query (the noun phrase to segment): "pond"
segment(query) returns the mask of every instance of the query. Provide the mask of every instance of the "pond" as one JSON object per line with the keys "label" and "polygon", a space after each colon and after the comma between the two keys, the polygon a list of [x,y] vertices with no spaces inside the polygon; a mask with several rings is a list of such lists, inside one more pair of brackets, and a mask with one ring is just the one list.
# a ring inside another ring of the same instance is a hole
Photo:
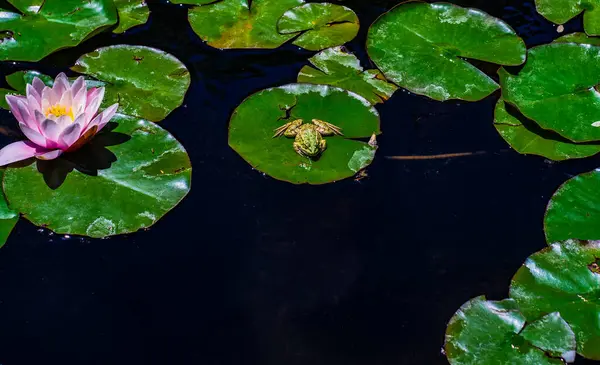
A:
{"label": "pond", "polygon": [[[363,180],[348,179],[325,185],[296,185],[276,180],[252,168],[228,144],[228,122],[234,110],[247,96],[263,89],[295,82],[299,71],[315,53],[289,44],[274,50],[219,50],[202,43],[187,21],[187,7],[158,0],[148,0],[151,13],[149,21],[122,34],[100,33],[74,48],[59,51],[38,62],[0,62],[1,78],[18,70],[35,69],[52,76],[67,70],[81,55],[114,44],[144,45],[161,49],[180,59],[190,71],[192,82],[183,104],[160,123],[185,146],[193,166],[193,187],[185,199],[154,226],[136,233],[99,239],[56,234],[21,219],[0,251],[0,363],[7,365],[44,364],[77,364],[334,365],[428,365],[449,363],[442,352],[447,323],[464,302],[483,294],[496,301],[507,297],[510,280],[528,256],[547,246],[542,225],[547,203],[558,187],[571,177],[598,167],[598,157],[556,163],[541,157],[520,155],[509,147],[492,125],[499,91],[479,102],[435,101],[400,89],[387,101],[376,106],[382,120],[377,155]],[[507,22],[530,47],[547,43],[558,37],[557,27],[537,13],[532,1],[508,0],[452,0],[457,5],[478,8]],[[342,3],[357,12],[362,26],[357,37],[345,46],[367,66],[374,67],[365,50],[368,26],[399,1],[347,0]],[[461,157],[398,161],[385,156],[427,156],[453,153],[473,153]],[[582,30],[581,15],[567,23],[563,34]],[[476,64],[496,80],[496,66],[482,62]],[[0,110],[4,125],[11,114]],[[576,365],[595,363],[578,357]],[[11,140],[0,135],[2,146]]]}

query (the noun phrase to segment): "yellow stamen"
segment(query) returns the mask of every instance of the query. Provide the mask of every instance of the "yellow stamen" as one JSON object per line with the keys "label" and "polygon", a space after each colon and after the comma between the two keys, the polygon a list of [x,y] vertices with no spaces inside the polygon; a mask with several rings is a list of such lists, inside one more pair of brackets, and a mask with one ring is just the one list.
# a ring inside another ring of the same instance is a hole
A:
{"label": "yellow stamen", "polygon": [[64,116],[66,115],[70,117],[73,122],[74,118],[72,107],[67,109],[65,106],[58,104],[52,106],[48,107],[45,113],[47,117],[51,115],[55,115],[53,116],[58,117]]}

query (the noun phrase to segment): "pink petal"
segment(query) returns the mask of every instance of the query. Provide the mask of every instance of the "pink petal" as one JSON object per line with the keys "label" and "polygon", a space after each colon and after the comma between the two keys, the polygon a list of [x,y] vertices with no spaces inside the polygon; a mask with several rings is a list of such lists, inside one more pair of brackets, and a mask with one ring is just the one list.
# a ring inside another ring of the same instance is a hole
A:
{"label": "pink petal", "polygon": [[94,87],[93,87],[87,90],[86,104],[87,103],[88,103],[94,98],[98,95],[99,89]]}
{"label": "pink petal", "polygon": [[2,166],[15,162],[27,159],[35,156],[38,152],[42,150],[37,146],[29,141],[19,141],[6,146],[0,150],[0,166]]}
{"label": "pink petal", "polygon": [[73,107],[72,105],[74,115],[76,116],[83,112],[85,109],[87,99],[87,90],[83,89],[81,89],[78,93],[74,94],[73,101]]}
{"label": "pink petal", "polygon": [[17,120],[19,122],[23,123],[25,122],[22,116],[19,111],[18,105],[18,101],[23,99],[23,97],[19,96],[11,95],[7,95],[5,98],[10,107],[11,111]]}
{"label": "pink petal", "polygon": [[41,153],[36,153],[35,157],[41,160],[50,160],[55,159],[60,156],[63,152],[62,150],[58,149],[54,150],[52,150],[45,152]]}
{"label": "pink petal", "polygon": [[63,93],[67,91],[70,87],[70,85],[67,76],[63,73],[61,72],[56,78],[54,83],[53,90],[55,94],[59,99],[62,97]]}
{"label": "pink petal", "polygon": [[35,119],[36,120],[34,120],[37,127],[32,129],[36,129],[40,131],[41,131],[41,125],[44,120],[46,120],[46,117],[41,112],[37,111],[34,112]]}
{"label": "pink petal", "polygon": [[65,107],[67,110],[72,107],[73,101],[73,97],[72,93],[70,89],[67,89],[62,95],[59,104]]}
{"label": "pink petal", "polygon": [[89,123],[87,127],[84,131],[84,133],[95,126],[99,129],[95,132],[98,133],[112,118],[115,114],[118,108],[119,104],[118,103],[112,105],[99,114]]}
{"label": "pink petal", "polygon": [[90,101],[88,100],[88,104],[85,110],[86,114],[88,114],[89,117],[93,116],[97,113],[103,99],[104,95],[104,88],[100,88],[95,98]]}
{"label": "pink petal", "polygon": [[44,111],[49,107],[54,105],[59,101],[57,100],[56,100],[55,96],[51,88],[47,87],[45,87],[42,92],[42,108]]}
{"label": "pink petal", "polygon": [[83,76],[79,76],[81,77],[78,77],[71,87],[71,90],[73,95],[76,95],[82,90],[86,91],[85,90],[85,80]]}
{"label": "pink petal", "polygon": [[78,124],[73,123],[73,124],[66,128],[61,134],[59,138],[63,145],[61,148],[66,149],[78,140],[81,134],[81,126]]}
{"label": "pink petal", "polygon": [[43,89],[46,87],[42,80],[37,77],[36,76],[33,80],[32,85],[33,87],[37,92],[41,97]]}
{"label": "pink petal", "polygon": [[32,97],[36,100],[39,105],[41,102],[41,94],[37,91],[33,85],[29,84],[27,84],[26,87],[26,95],[29,101],[30,97]]}
{"label": "pink petal", "polygon": [[25,100],[21,99],[17,101],[17,108],[21,117],[22,117],[24,123],[28,125],[32,124],[33,120],[27,106],[28,105],[27,100]]}
{"label": "pink petal", "polygon": [[34,96],[30,95],[27,97],[28,109],[30,113],[30,116],[35,116],[35,112],[41,112],[41,106]]}
{"label": "pink petal", "polygon": [[41,133],[46,137],[46,139],[56,142],[58,141],[58,137],[62,131],[64,129],[60,127],[58,123],[53,120],[49,119],[45,119],[41,124],[40,129]]}
{"label": "pink petal", "polygon": [[18,123],[21,130],[25,135],[28,139],[37,145],[45,148],[48,147],[48,142],[46,138],[40,133],[32,129],[26,125],[22,123]]}

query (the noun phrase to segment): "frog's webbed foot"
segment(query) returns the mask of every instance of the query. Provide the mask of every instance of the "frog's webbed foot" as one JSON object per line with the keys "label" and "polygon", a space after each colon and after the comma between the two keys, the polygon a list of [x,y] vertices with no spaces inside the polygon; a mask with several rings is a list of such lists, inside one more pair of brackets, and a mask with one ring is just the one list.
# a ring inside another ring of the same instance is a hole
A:
{"label": "frog's webbed foot", "polygon": [[320,134],[324,136],[339,135],[343,135],[342,131],[341,133],[341,128],[334,125],[333,124],[316,119],[312,119],[312,122],[317,126],[317,130]]}
{"label": "frog's webbed foot", "polygon": [[274,132],[273,138],[278,137],[284,135],[287,137],[296,137],[298,127],[304,122],[300,119],[297,119],[293,121],[285,124],[275,129]]}

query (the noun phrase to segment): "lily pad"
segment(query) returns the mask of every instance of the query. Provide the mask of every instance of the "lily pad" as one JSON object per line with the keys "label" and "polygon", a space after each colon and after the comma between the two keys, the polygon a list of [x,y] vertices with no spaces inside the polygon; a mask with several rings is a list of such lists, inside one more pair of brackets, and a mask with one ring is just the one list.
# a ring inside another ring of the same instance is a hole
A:
{"label": "lily pad", "polygon": [[105,83],[106,91],[103,106],[111,105],[118,102],[120,113],[145,119],[156,122],[163,120],[168,114],[183,103],[184,97],[190,84],[190,75],[184,64],[172,55],[157,49],[141,46],[117,45],[98,49],[93,52],[83,55],[71,69]]}
{"label": "lily pad", "polygon": [[600,129],[597,124],[600,120],[600,95],[594,87],[600,83],[600,47],[585,44],[563,43],[555,43],[529,49],[527,63],[517,75],[512,75],[505,72],[501,73],[501,81],[503,97],[506,101],[514,105],[527,117],[533,120],[544,129],[553,130],[568,139],[577,142],[596,141],[600,140]]}
{"label": "lily pad", "polygon": [[271,49],[276,48],[293,38],[297,34],[290,34],[284,35],[277,32],[277,20],[288,10],[304,3],[304,0],[226,0],[216,1],[194,0],[178,0],[173,3],[199,5],[192,7],[189,11],[189,21],[195,33],[210,46],[221,49],[244,48],[262,48]]}
{"label": "lily pad", "polygon": [[538,12],[547,19],[556,24],[564,24],[584,11],[583,19],[585,32],[590,35],[600,35],[600,0],[535,0],[536,6]]}
{"label": "lily pad", "polygon": [[577,352],[586,358],[600,360],[600,299],[600,242],[583,243],[578,241],[570,240],[562,243],[556,243],[545,249],[530,256],[513,278],[510,290],[510,297],[516,300],[522,312],[529,321],[547,313],[560,312],[561,316],[572,327],[577,339]]}
{"label": "lily pad", "polygon": [[495,115],[494,126],[499,133],[509,144],[513,149],[522,154],[532,154],[542,156],[555,161],[560,161],[568,159],[582,158],[591,156],[600,152],[600,144],[576,144],[559,136],[543,130],[532,121],[528,121],[525,125],[515,116],[510,113],[506,108],[506,104],[501,98],[495,107]]}
{"label": "lily pad", "polygon": [[79,151],[51,161],[38,161],[27,166],[7,168],[3,181],[3,186],[10,208],[20,212],[35,225],[46,227],[57,233],[102,237],[133,232],[151,226],[181,201],[191,189],[191,166],[188,155],[182,145],[169,133],[155,124],[141,119],[118,115],[112,120],[118,124],[114,130],[101,133]]}
{"label": "lily pad", "polygon": [[342,47],[335,47],[324,50],[309,59],[310,63],[315,67],[305,66],[300,70],[298,77],[298,83],[324,84],[335,86],[352,91],[364,97],[373,104],[384,102],[390,98],[393,93],[397,90],[397,86],[388,82],[380,71],[376,69],[364,70],[356,56],[348,52]]}
{"label": "lily pad", "polygon": [[118,27],[112,32],[117,33],[121,33],[135,26],[145,24],[149,17],[150,12],[147,4],[145,0],[113,0],[118,10],[119,22]]}
{"label": "lily pad", "polygon": [[[379,114],[366,99],[359,95],[343,89],[326,85],[298,84],[290,84],[284,86],[263,90],[247,98],[233,113],[229,127],[229,145],[251,165],[258,170],[274,178],[297,184],[324,184],[350,177],[371,163],[374,156],[375,148],[355,138],[366,138],[379,133]],[[324,137],[328,147],[316,161],[297,154],[293,147],[294,138],[273,137],[275,129],[296,119],[302,119],[309,124],[315,118],[342,128],[343,136]]]}
{"label": "lily pad", "polygon": [[[19,213],[9,208],[6,200],[4,194],[0,194],[0,247],[2,247],[5,243],[17,222],[19,218]],[[4,169],[0,169],[0,179],[4,174]]]}
{"label": "lily pad", "polygon": [[600,199],[598,195],[598,190],[600,187],[600,170],[597,169],[591,172],[578,175],[564,183],[553,195],[548,205],[544,222],[545,231],[548,242],[553,242],[562,241],[567,239],[600,240]]}
{"label": "lily pad", "polygon": [[478,60],[504,65],[519,65],[525,61],[526,45],[506,23],[479,10],[466,8],[446,3],[407,2],[399,5],[380,17],[370,28],[367,41],[367,50],[370,57],[380,70],[394,83],[417,94],[424,95],[436,100],[460,99],[470,101],[476,101],[484,98],[499,88],[496,82],[463,58]]}
{"label": "lily pad", "polygon": [[558,38],[553,41],[555,43],[571,43],[586,44],[590,44],[596,46],[600,46],[600,37],[591,37],[584,33],[578,32],[574,33],[568,34]]}
{"label": "lily pad", "polygon": [[14,13],[10,11],[1,9],[0,24],[0,60],[29,61],[37,61],[60,49],[76,46],[87,38],[117,22],[117,13],[116,8],[112,0],[88,0],[82,5],[82,0],[48,0],[44,1],[34,0],[13,0],[9,2],[22,13]]}
{"label": "lily pad", "polygon": [[311,3],[298,6],[285,12],[279,20],[277,27],[280,34],[284,34],[293,35],[300,34],[292,43],[307,50],[316,51],[335,46],[338,46],[350,41],[356,37],[360,28],[358,16],[349,8],[344,6],[328,3]]}
{"label": "lily pad", "polygon": [[576,346],[575,335],[569,326],[558,313],[551,313],[536,321],[527,324],[525,317],[519,310],[517,303],[511,299],[507,299],[500,301],[487,301],[483,295],[464,304],[449,322],[446,333],[445,352],[451,365],[471,365],[475,364],[486,365],[506,364],[521,365],[547,365],[551,364],[562,365],[563,361],[571,363],[575,360],[575,350]]}

